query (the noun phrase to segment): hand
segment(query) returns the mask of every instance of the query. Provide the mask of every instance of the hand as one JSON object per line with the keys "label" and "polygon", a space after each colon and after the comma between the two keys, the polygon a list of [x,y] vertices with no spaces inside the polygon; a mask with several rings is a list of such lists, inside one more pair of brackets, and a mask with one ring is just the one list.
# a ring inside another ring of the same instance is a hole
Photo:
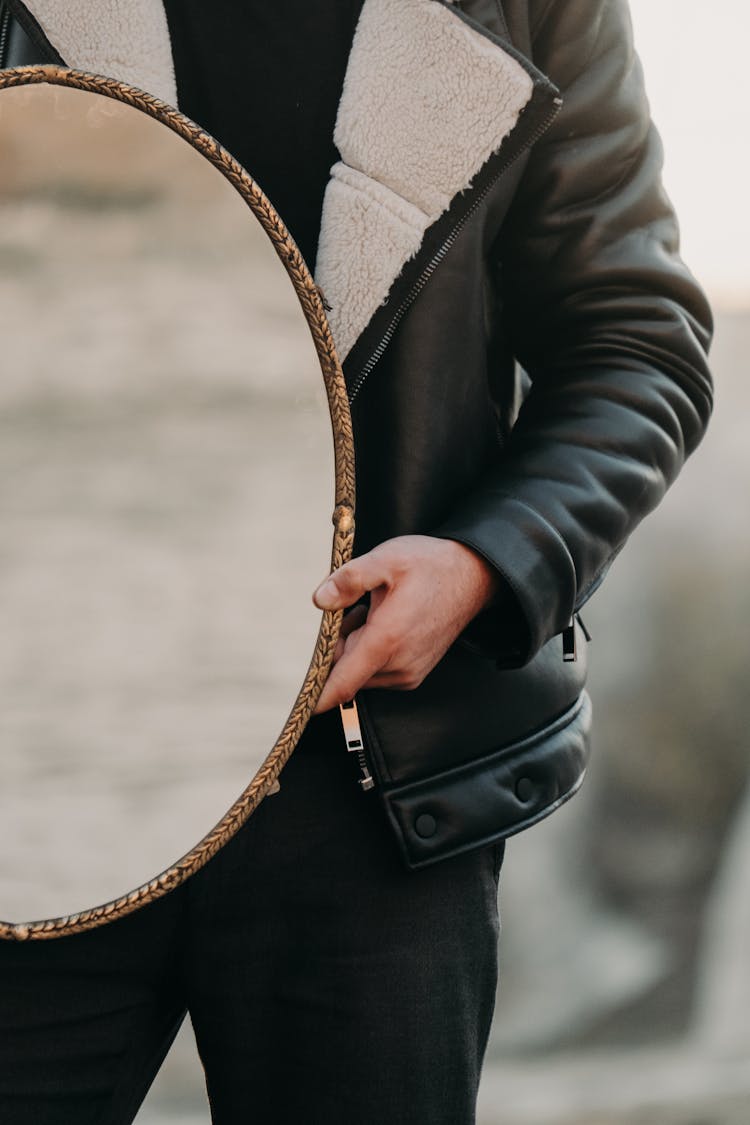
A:
{"label": "hand", "polygon": [[499,578],[489,563],[476,552],[454,540],[412,535],[391,539],[339,568],[314,592],[313,601],[320,609],[335,610],[355,605],[367,591],[371,594],[369,609],[359,605],[345,616],[331,671],[316,708],[318,714],[349,700],[362,688],[388,688],[408,691],[418,687],[473,617],[491,601]]}

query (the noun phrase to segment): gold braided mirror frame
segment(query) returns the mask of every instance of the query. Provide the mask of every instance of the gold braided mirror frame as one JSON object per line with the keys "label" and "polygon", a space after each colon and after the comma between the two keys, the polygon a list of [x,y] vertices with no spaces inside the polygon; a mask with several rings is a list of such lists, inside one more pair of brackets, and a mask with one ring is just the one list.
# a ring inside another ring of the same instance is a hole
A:
{"label": "gold braided mirror frame", "polygon": [[[347,392],[319,290],[280,216],[247,171],[211,136],[175,108],[142,91],[109,78],[54,65],[42,65],[0,71],[0,89],[40,84],[65,86],[105,96],[132,107],[161,122],[203,155],[235,188],[266,232],[292,283],[312,336],[325,385],[333,432],[335,476],[335,498],[331,568],[336,569],[351,558],[354,535],[354,445]],[[236,834],[277,781],[315,707],[330,669],[344,611],[325,611],[322,619],[313,656],[296,700],[280,734],[258,772],[214,828],[181,859],[148,882],[110,902],[69,916],[24,923],[0,923],[0,938],[15,940],[48,939],[79,933],[115,921],[167,894],[200,869]]]}

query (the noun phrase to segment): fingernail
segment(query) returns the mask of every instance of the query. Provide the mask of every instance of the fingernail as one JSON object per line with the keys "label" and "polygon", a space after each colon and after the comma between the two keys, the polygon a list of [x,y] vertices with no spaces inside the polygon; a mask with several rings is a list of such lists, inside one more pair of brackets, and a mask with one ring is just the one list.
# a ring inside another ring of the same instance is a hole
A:
{"label": "fingernail", "polygon": [[333,581],[327,579],[317,588],[313,596],[313,600],[317,607],[323,609],[331,609],[336,608],[338,596],[338,591]]}

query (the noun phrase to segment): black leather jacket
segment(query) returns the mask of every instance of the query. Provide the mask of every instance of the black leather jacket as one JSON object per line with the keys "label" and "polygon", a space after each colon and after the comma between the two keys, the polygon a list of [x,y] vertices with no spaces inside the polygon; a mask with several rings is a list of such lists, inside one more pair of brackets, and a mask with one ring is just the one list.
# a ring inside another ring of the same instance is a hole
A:
{"label": "black leather jacket", "polygon": [[398,534],[421,533],[455,538],[477,549],[503,576],[503,592],[416,691],[364,691],[358,699],[366,761],[407,864],[417,867],[509,835],[544,817],[574,793],[584,778],[591,710],[585,690],[585,646],[575,617],[638,522],[654,508],[703,434],[712,404],[705,358],[712,322],[703,295],[676,254],[676,223],[660,185],[660,146],[650,122],[624,0],[466,0],[450,7],[441,0],[410,0],[411,7],[439,5],[490,50],[503,51],[531,80],[530,97],[500,146],[434,221],[353,344],[344,365],[352,401],[357,457],[357,552]]}
{"label": "black leather jacket", "polygon": [[[650,121],[625,3],[615,0],[504,0],[464,0],[462,11],[533,62],[535,98],[504,146],[431,231],[346,360],[357,438],[358,550],[411,531],[453,537],[477,549],[505,576],[507,595],[476,632],[482,653],[459,642],[416,692],[364,692],[360,701],[365,741],[393,827],[409,864],[416,865],[513,833],[544,817],[573,793],[583,779],[591,711],[584,689],[585,644],[578,637],[576,662],[564,661],[562,636],[640,519],[654,508],[703,434],[712,403],[705,355],[712,323],[704,297],[676,254],[677,224],[660,184],[661,148]],[[393,316],[407,303],[397,327]]]}

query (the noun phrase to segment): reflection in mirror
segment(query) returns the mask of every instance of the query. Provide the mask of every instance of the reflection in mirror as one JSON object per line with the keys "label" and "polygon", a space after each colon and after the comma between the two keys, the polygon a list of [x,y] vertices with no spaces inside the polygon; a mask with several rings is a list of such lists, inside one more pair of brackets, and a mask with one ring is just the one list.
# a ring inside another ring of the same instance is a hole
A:
{"label": "reflection in mirror", "polygon": [[294,288],[259,222],[230,182],[183,139],[137,109],[79,89],[35,85],[0,91],[0,711],[0,919],[15,921],[63,916],[124,895],[175,862],[210,830],[245,788],[280,734],[307,672],[321,624],[310,593],[330,566],[335,481],[330,417],[316,352]]}

